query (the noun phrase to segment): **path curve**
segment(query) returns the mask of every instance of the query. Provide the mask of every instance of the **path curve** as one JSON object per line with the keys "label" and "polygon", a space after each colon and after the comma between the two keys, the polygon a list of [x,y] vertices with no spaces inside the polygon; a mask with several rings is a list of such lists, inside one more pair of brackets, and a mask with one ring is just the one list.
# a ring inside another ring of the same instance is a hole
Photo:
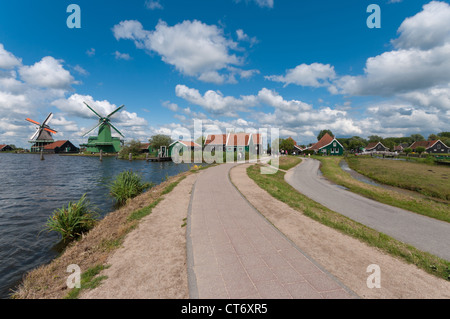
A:
{"label": "path curve", "polygon": [[444,222],[372,200],[351,192],[340,186],[332,183],[322,176],[319,170],[320,166],[320,161],[313,159],[304,159],[301,163],[286,173],[285,180],[301,193],[332,210],[350,218],[356,221],[424,251],[428,252],[444,259],[450,260],[450,223]]}
{"label": "path curve", "polygon": [[231,182],[229,176],[230,169],[237,164],[223,164],[201,172],[194,186],[188,217],[187,243],[188,277],[190,298],[210,299],[267,298],[354,298],[357,296],[314,261],[309,258],[260,214],[241,194]]}

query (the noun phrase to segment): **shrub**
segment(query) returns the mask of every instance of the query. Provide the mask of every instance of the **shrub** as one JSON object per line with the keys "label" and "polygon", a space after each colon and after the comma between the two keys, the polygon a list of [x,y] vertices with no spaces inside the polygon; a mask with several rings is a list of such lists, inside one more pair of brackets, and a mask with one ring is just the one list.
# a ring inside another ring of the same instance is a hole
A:
{"label": "shrub", "polygon": [[131,171],[125,171],[120,173],[112,183],[110,186],[110,192],[111,196],[115,198],[118,205],[122,205],[129,199],[141,194],[144,190],[153,186],[153,183],[147,183],[142,181],[142,176]]}
{"label": "shrub", "polygon": [[52,216],[48,218],[45,227],[46,230],[51,231],[57,231],[65,242],[74,240],[81,236],[84,233],[90,230],[94,225],[97,219],[98,215],[91,206],[89,201],[86,197],[85,193],[77,203],[69,202],[68,206],[55,210]]}

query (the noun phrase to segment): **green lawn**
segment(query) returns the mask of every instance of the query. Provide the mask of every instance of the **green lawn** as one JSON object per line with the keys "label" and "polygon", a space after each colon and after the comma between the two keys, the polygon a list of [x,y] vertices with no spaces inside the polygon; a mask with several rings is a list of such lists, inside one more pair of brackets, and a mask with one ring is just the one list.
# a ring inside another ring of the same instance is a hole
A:
{"label": "green lawn", "polygon": [[420,163],[416,163],[396,160],[391,160],[371,158],[348,157],[347,160],[350,168],[374,180],[382,183],[415,191],[428,196],[446,200],[450,200],[450,167],[442,165],[428,165]]}
{"label": "green lawn", "polygon": [[450,262],[444,260],[428,253],[421,251],[409,245],[396,240],[386,235],[350,219],[327,208],[303,195],[297,191],[284,180],[284,171],[279,171],[275,174],[260,174],[260,165],[252,165],[247,170],[248,176],[255,181],[258,186],[265,190],[273,197],[285,203],[296,210],[323,224],[338,230],[345,234],[358,239],[391,255],[402,259],[417,266],[422,269],[441,278],[449,279],[450,271]]}
{"label": "green lawn", "polygon": [[[314,157],[321,161],[321,170],[324,176],[334,182],[347,188],[351,191],[366,197],[389,205],[394,206],[443,221],[450,222],[449,201],[439,200],[412,192],[408,194],[366,184],[353,178],[349,173],[344,171],[340,168],[339,163],[344,157]],[[427,166],[426,164],[418,164]],[[387,162],[388,160],[383,160]]]}

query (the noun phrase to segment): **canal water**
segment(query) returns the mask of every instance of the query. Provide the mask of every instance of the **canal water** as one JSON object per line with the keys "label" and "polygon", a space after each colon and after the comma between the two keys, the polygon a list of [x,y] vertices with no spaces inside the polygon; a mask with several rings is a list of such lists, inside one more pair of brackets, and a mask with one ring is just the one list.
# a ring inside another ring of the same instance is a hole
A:
{"label": "canal water", "polygon": [[0,154],[0,295],[0,299],[8,298],[13,288],[17,286],[26,272],[50,261],[60,253],[58,247],[59,235],[55,233],[49,233],[43,229],[48,217],[57,209],[67,205],[69,201],[78,201],[85,192],[92,205],[96,206],[102,216],[114,210],[114,201],[109,195],[108,184],[112,182],[117,174],[125,170],[130,170],[142,174],[143,180],[157,184],[161,183],[168,176],[173,176],[189,169],[190,164],[176,164],[172,162],[156,162],[119,160],[112,157],[104,157],[102,162],[97,157],[62,156],[56,155],[45,155],[45,160],[41,161],[39,155],[31,154]]}

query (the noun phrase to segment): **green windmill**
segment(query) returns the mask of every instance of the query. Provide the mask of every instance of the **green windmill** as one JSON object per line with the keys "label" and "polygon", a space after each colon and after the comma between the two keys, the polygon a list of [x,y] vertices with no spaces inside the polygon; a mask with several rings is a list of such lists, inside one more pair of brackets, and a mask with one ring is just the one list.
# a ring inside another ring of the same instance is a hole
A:
{"label": "green windmill", "polygon": [[94,109],[87,104],[88,103],[83,102],[94,114],[98,116],[99,120],[98,124],[88,131],[81,136],[85,136],[98,127],[98,136],[89,136],[87,144],[80,144],[81,147],[86,147],[86,152],[97,153],[101,151],[104,153],[115,153],[119,152],[121,148],[122,142],[119,137],[112,137],[111,132],[111,128],[115,130],[120,136],[125,137],[111,122],[110,117],[124,107],[124,104],[118,108],[105,117],[100,116]]}

